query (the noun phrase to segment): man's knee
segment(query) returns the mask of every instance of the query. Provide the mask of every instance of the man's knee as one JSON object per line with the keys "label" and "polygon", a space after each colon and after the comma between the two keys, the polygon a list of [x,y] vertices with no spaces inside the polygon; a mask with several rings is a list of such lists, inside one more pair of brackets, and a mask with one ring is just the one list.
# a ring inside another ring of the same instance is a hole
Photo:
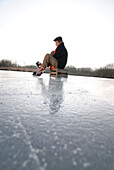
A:
{"label": "man's knee", "polygon": [[49,53],[48,53],[44,56],[49,56]]}
{"label": "man's knee", "polygon": [[48,53],[45,55],[45,59],[49,58],[49,54]]}

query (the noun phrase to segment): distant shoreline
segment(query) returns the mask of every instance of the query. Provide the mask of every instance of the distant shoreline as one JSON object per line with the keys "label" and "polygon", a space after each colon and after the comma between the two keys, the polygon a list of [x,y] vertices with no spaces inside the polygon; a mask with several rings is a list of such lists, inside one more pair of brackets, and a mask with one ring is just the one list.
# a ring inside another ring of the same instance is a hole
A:
{"label": "distant shoreline", "polygon": [[18,67],[20,68],[16,67],[0,67],[0,70],[15,71],[19,71],[26,72],[32,72],[36,71],[36,69],[24,68]]}
{"label": "distant shoreline", "polygon": [[[79,76],[94,77],[107,78],[114,79],[114,63],[109,63],[111,64],[107,64],[106,66],[94,69],[93,69],[89,67],[87,67],[77,68],[73,66],[68,66],[64,68],[68,70],[68,75]],[[36,65],[31,65],[21,66],[16,63],[13,62],[9,60],[1,60],[0,63],[0,70],[14,71],[29,72],[36,72],[37,68]],[[50,73],[50,72],[49,68],[46,68],[45,73]]]}
{"label": "distant shoreline", "polygon": [[[35,69],[29,68],[25,68],[21,67],[23,68],[19,67],[0,67],[0,70],[7,71],[14,71],[27,72],[35,72],[37,68]],[[68,75],[79,76],[90,77],[103,78],[114,79],[114,77],[107,77],[99,76],[85,75],[72,73],[68,73]],[[44,73],[48,73],[49,75],[50,71],[48,70]]]}

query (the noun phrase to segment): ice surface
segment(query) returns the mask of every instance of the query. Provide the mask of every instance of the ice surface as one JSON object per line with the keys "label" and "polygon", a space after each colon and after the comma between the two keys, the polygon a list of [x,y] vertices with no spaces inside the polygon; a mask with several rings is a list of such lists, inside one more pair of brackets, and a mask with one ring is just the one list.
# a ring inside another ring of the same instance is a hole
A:
{"label": "ice surface", "polygon": [[90,77],[68,76],[68,78],[50,78],[49,74],[45,74],[40,77],[34,77],[31,73],[4,71],[0,71],[0,170],[74,170],[76,169],[81,170],[113,170],[114,168],[114,80],[112,79],[94,78]]}

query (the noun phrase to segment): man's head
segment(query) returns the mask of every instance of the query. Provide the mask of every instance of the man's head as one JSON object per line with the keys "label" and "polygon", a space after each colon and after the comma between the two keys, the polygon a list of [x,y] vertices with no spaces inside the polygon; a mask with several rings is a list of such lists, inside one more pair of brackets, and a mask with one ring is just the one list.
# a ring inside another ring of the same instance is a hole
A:
{"label": "man's head", "polygon": [[58,36],[60,37],[55,38],[54,40],[56,44],[56,46],[59,46],[60,45],[62,41],[62,37]]}

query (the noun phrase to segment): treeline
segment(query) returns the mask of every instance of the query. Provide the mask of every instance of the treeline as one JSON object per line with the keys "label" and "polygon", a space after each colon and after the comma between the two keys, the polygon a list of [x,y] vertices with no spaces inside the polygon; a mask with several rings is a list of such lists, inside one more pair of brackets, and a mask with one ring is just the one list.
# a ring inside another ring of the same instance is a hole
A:
{"label": "treeline", "polygon": [[[68,67],[64,68],[68,70],[68,74],[72,75],[85,76],[99,77],[110,78],[114,78],[114,63],[110,64],[109,64],[104,67],[98,68],[99,69],[94,69],[87,67],[89,68],[85,67],[87,68],[77,68],[73,66],[66,66]],[[1,60],[0,63],[0,67],[3,68],[3,67],[8,68],[20,68],[21,70],[24,69],[27,71],[31,71],[37,68],[35,65],[31,65],[21,66],[16,63],[9,60]],[[50,72],[49,67],[48,69],[47,67],[46,72]]]}
{"label": "treeline", "polygon": [[104,67],[98,68],[99,69],[94,69],[94,70],[90,68],[77,68],[73,66],[68,66],[65,68],[69,71],[67,72],[72,75],[85,76],[99,77],[110,78],[114,78],[114,62],[113,64],[109,64]]}
{"label": "treeline", "polygon": [[10,60],[1,60],[0,63],[0,67],[9,67],[22,68],[32,69],[36,69],[37,67],[35,65],[31,65],[21,66],[16,63],[17,62],[13,62]]}
{"label": "treeline", "polygon": [[20,66],[16,64],[18,63],[15,63],[9,60],[1,60],[0,63],[0,67],[18,67]]}

